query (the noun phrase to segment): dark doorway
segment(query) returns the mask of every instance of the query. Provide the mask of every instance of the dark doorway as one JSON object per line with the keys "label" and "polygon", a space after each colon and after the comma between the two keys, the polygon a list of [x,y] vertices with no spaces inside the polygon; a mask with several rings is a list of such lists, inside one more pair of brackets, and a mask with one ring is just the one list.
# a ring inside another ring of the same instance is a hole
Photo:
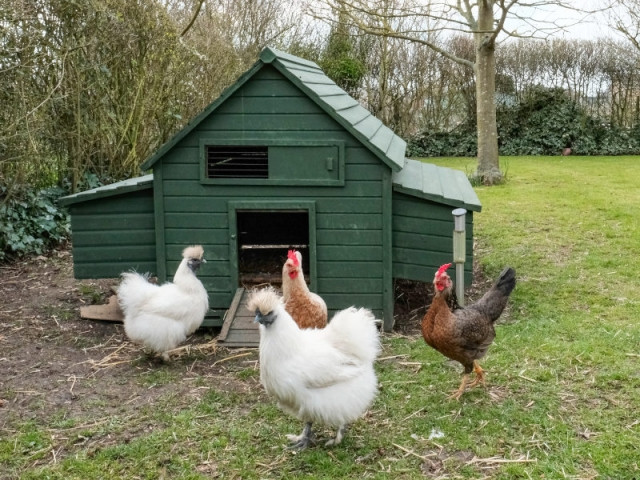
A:
{"label": "dark doorway", "polygon": [[240,286],[249,287],[266,283],[279,286],[281,282],[282,267],[287,258],[287,252],[291,249],[298,249],[303,255],[303,268],[307,282],[309,281],[309,214],[307,210],[237,210],[238,254],[239,280]]}

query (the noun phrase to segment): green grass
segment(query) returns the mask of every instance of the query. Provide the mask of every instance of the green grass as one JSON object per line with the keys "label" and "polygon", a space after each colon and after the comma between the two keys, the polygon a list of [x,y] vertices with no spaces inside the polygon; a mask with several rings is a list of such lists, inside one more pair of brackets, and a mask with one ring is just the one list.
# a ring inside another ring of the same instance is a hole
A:
{"label": "green grass", "polygon": [[[169,394],[159,398],[153,405],[97,423],[92,418],[52,416],[49,423],[25,422],[0,439],[0,468],[9,478],[42,479],[140,478],[144,479],[269,478],[464,478],[521,479],[591,478],[640,479],[640,226],[640,158],[509,157],[507,183],[494,187],[475,187],[484,209],[474,216],[477,259],[488,276],[493,277],[507,264],[516,268],[519,282],[512,296],[509,317],[497,327],[497,339],[482,364],[488,373],[488,388],[467,391],[459,402],[445,398],[459,384],[460,373],[418,337],[386,335],[382,360],[377,363],[381,391],[369,414],[351,427],[343,444],[330,450],[319,446],[296,454],[285,450],[285,434],[300,431],[303,425],[279,411],[274,402],[257,385],[257,371],[236,364],[235,380],[253,387],[241,392],[223,390],[212,379],[200,378],[195,384],[211,387],[201,399],[186,407]],[[170,385],[177,373],[160,366],[157,372],[139,374],[143,385]],[[472,159],[438,159],[432,162],[471,172],[475,166]]]}

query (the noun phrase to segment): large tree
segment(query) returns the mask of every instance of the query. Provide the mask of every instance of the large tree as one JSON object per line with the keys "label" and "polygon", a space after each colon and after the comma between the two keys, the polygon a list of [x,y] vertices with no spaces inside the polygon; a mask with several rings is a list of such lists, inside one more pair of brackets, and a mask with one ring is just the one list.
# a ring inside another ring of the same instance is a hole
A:
{"label": "large tree", "polygon": [[613,27],[632,43],[635,48],[640,51],[640,0],[611,0],[613,8],[611,11],[611,16]]}
{"label": "large tree", "polygon": [[[401,39],[425,45],[451,60],[472,70],[475,76],[478,155],[476,178],[485,184],[496,184],[503,178],[499,165],[495,94],[496,80],[496,47],[499,36],[543,36],[567,26],[573,21],[580,20],[589,12],[583,11],[582,18],[576,18],[576,12],[580,12],[585,3],[557,0],[429,0],[421,2],[417,0],[324,0],[325,4],[334,12],[340,12],[341,18],[348,17],[352,23],[365,33]],[[469,34],[473,39],[476,57],[472,60],[461,57],[433,42],[428,34],[439,31]],[[421,28],[402,29],[400,20],[409,17],[423,19]],[[317,6],[312,8],[314,16],[331,21],[332,17]],[[572,20],[564,20],[558,12],[572,12]]]}

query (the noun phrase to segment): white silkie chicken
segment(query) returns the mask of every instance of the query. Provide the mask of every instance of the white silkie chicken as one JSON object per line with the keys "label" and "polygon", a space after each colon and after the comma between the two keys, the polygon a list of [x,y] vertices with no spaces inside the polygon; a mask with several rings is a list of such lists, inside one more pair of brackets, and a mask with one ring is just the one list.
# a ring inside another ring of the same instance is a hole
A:
{"label": "white silkie chicken", "polygon": [[253,292],[248,303],[249,311],[255,311],[260,333],[259,353],[261,382],[268,393],[276,398],[281,409],[304,422],[305,426],[301,435],[287,435],[292,448],[302,449],[315,442],[312,426],[314,422],[337,427],[336,437],[326,442],[325,446],[336,445],[342,441],[347,425],[363,415],[377,394],[377,380],[373,364],[380,351],[379,335],[374,314],[368,309],[351,307],[336,313],[325,329],[300,329],[284,308],[281,298],[271,287]]}
{"label": "white silkie chicken", "polygon": [[183,258],[174,276],[172,283],[157,285],[148,282],[148,277],[132,272],[122,274],[122,280],[117,291],[118,302],[124,314],[124,326],[126,334],[130,340],[160,354],[165,361],[169,360],[168,352],[182,342],[201,325],[209,306],[207,290],[196,276],[196,272],[202,263],[205,263],[203,247],[199,246],[191,246],[184,249]]}

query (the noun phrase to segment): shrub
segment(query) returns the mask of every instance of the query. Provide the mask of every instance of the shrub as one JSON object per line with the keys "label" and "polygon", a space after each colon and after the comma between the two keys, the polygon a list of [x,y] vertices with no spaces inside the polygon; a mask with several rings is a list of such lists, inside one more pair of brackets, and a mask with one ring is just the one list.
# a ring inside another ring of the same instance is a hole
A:
{"label": "shrub", "polygon": [[[504,104],[497,109],[497,117],[500,154],[512,156],[525,155],[560,155],[564,148],[571,148],[573,154],[584,155],[640,155],[640,123],[631,130],[610,125],[586,114],[580,106],[566,95],[562,89],[539,87],[531,88],[519,103]],[[476,156],[476,130],[469,125],[447,132],[440,132],[429,130],[408,141],[407,155],[422,157],[455,156]]]}
{"label": "shrub", "polygon": [[472,157],[477,155],[477,132],[467,126],[463,126],[449,132],[424,131],[418,136],[407,141],[407,156],[412,157],[455,157],[459,156]]}
{"label": "shrub", "polygon": [[69,218],[67,212],[56,205],[56,200],[66,193],[64,189],[59,187],[51,187],[35,192],[25,187],[13,188],[9,197],[6,186],[0,186],[0,261],[6,261],[32,254],[41,254],[65,241],[68,237],[70,231]]}

